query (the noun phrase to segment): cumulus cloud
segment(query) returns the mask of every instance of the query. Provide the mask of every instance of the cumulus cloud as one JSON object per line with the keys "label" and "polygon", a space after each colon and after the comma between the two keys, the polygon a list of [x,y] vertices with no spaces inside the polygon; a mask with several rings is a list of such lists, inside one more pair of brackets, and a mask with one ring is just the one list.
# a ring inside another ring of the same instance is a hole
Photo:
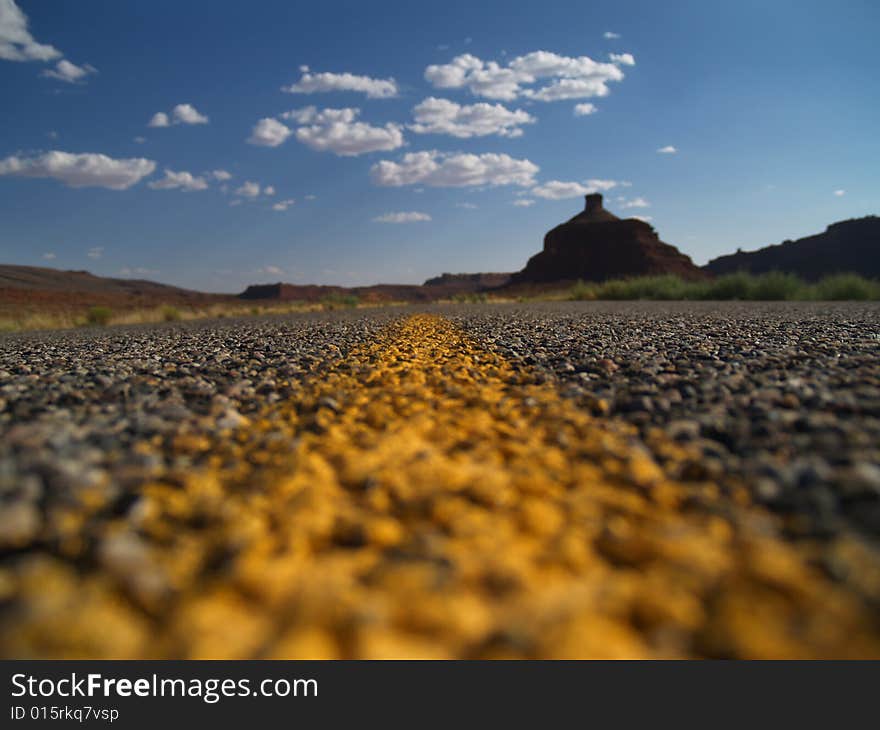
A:
{"label": "cumulus cloud", "polygon": [[503,65],[495,61],[485,61],[471,54],[461,54],[447,64],[430,65],[425,69],[425,79],[437,88],[467,88],[475,95],[493,99],[509,101],[522,97],[542,101],[606,96],[610,92],[607,83],[625,78],[619,65],[631,65],[635,62],[631,54],[614,54],[617,59],[607,63],[596,61],[587,56],[568,57],[545,51],[535,51],[512,59]]}
{"label": "cumulus cloud", "polygon": [[317,196],[313,194],[308,194],[304,196],[305,200],[307,200],[312,201],[317,199]]}
{"label": "cumulus cloud", "polygon": [[38,43],[28,31],[28,20],[26,16],[13,0],[0,0],[0,59],[12,61],[48,61],[61,57],[62,53],[50,45]]}
{"label": "cumulus cloud", "polygon": [[41,76],[55,79],[70,83],[78,83],[83,82],[88,75],[97,73],[97,69],[89,64],[78,66],[63,58],[56,64],[55,69],[47,69],[42,72]]}
{"label": "cumulus cloud", "polygon": [[494,135],[505,137],[520,137],[523,133],[521,125],[535,123],[535,118],[523,110],[511,110],[500,104],[479,103],[471,105],[461,105],[449,100],[433,97],[429,97],[413,108],[415,123],[408,127],[417,133],[445,134],[460,138]]}
{"label": "cumulus cloud", "polygon": [[172,112],[175,123],[179,123],[192,125],[199,124],[205,124],[209,122],[209,118],[196,110],[191,104],[183,103],[175,106]]}
{"label": "cumulus cloud", "polygon": [[275,189],[271,185],[263,187],[257,182],[251,181],[245,181],[241,186],[234,191],[234,194],[240,197],[253,200],[261,195],[267,196],[271,196],[275,194]]}
{"label": "cumulus cloud", "polygon": [[285,273],[283,269],[275,265],[267,265],[259,269],[255,272],[259,274],[278,275],[282,275]]}
{"label": "cumulus cloud", "polygon": [[115,190],[124,190],[134,185],[155,170],[156,165],[154,161],[142,158],[115,159],[99,153],[72,153],[54,150],[35,157],[22,157],[15,155],[0,160],[0,175],[40,178],[53,178],[73,188],[90,187],[103,187]]}
{"label": "cumulus cloud", "polygon": [[361,111],[357,108],[325,109],[319,111],[313,105],[305,108],[286,112],[280,116],[284,119],[292,120],[300,125],[295,132],[297,140],[313,149],[320,151],[329,151],[340,156],[355,156],[376,151],[391,151],[404,145],[404,139],[401,126],[393,123],[388,123],[380,127],[356,120]]}
{"label": "cumulus cloud", "polygon": [[56,254],[52,252],[47,252],[42,254],[41,258],[44,260],[53,260],[57,258]]}
{"label": "cumulus cloud", "polygon": [[189,172],[184,171],[176,172],[166,168],[164,171],[165,175],[163,179],[148,183],[148,187],[158,190],[173,189],[180,189],[185,192],[198,191],[204,190],[208,188],[208,184],[204,177],[198,176],[194,176]]}
{"label": "cumulus cloud", "polygon": [[610,53],[609,57],[612,63],[629,66],[635,66],[635,60],[633,55],[629,53],[615,54],[617,53]]}
{"label": "cumulus cloud", "polygon": [[587,116],[592,114],[596,112],[597,108],[594,104],[590,103],[580,103],[575,105],[574,110],[574,116]]}
{"label": "cumulus cloud", "polygon": [[277,211],[286,211],[290,207],[295,204],[295,199],[285,199],[277,202],[272,205],[272,210]]}
{"label": "cumulus cloud", "polygon": [[519,207],[529,207],[534,205],[535,201],[533,199],[521,198],[512,202],[513,205]]}
{"label": "cumulus cloud", "polygon": [[615,32],[610,31],[606,31],[603,33],[603,37],[608,40],[613,40],[621,38],[621,35]]}
{"label": "cumulus cloud", "polygon": [[292,130],[282,123],[275,119],[271,118],[264,118],[259,120],[253,128],[250,136],[246,141],[250,144],[261,146],[276,147],[284,143],[288,137],[292,134]]}
{"label": "cumulus cloud", "polygon": [[533,184],[539,167],[527,159],[518,159],[499,153],[470,154],[466,153],[444,153],[434,150],[408,153],[398,162],[383,160],[372,166],[370,174],[377,185],[397,187],[407,185],[422,184],[434,187],[452,187],[512,185],[528,186]]}
{"label": "cumulus cloud", "polygon": [[662,154],[675,154],[679,151],[677,148],[671,145],[668,145],[657,149],[657,153]]}
{"label": "cumulus cloud", "polygon": [[226,181],[232,178],[232,174],[227,171],[222,169],[218,169],[211,172],[211,176],[216,180],[221,181]]}
{"label": "cumulus cloud", "polygon": [[420,212],[392,212],[373,218],[373,222],[396,224],[431,221],[432,219],[430,215]]}
{"label": "cumulus cloud", "polygon": [[149,127],[155,127],[160,128],[180,124],[193,125],[206,124],[209,122],[209,118],[201,113],[192,105],[188,103],[183,103],[175,106],[170,113],[160,112],[155,113],[148,124]]}
{"label": "cumulus cloud", "polygon": [[301,67],[302,75],[299,81],[288,86],[281,87],[282,91],[289,93],[308,94],[330,92],[351,91],[365,94],[368,98],[379,99],[396,97],[399,91],[396,82],[393,78],[380,79],[349,73],[313,73],[309,71],[308,66]]}
{"label": "cumulus cloud", "polygon": [[835,190],[833,194],[838,197],[843,197],[846,193],[846,191],[842,189],[837,189],[839,190]]}
{"label": "cumulus cloud", "polygon": [[145,137],[141,136],[137,136],[133,138],[133,141],[138,144],[143,144],[147,141]]}
{"label": "cumulus cloud", "polygon": [[170,120],[168,114],[161,112],[156,112],[151,118],[148,124],[149,127],[158,128],[166,127],[170,126]]}
{"label": "cumulus cloud", "polygon": [[104,247],[96,246],[88,249],[87,253],[87,257],[91,259],[96,260],[102,258],[104,250]]}
{"label": "cumulus cloud", "polygon": [[637,197],[630,200],[626,200],[621,203],[620,207],[623,209],[639,208],[643,208],[650,207],[650,203],[641,197]]}
{"label": "cumulus cloud", "polygon": [[583,182],[571,182],[552,180],[532,188],[530,192],[534,196],[550,200],[557,200],[578,197],[599,191],[605,191],[613,188],[620,184],[616,180],[590,179]]}
{"label": "cumulus cloud", "polygon": [[653,220],[652,216],[634,215],[633,214],[632,218],[648,223],[652,221]]}

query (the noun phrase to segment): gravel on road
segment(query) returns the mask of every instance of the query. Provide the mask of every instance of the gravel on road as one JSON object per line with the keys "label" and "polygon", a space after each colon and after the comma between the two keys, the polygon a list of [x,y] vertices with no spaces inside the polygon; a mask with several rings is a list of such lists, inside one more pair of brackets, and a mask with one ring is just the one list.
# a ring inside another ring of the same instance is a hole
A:
{"label": "gravel on road", "polygon": [[[856,304],[549,303],[430,307],[460,328],[473,347],[440,324],[398,325],[413,309],[361,310],[276,318],[7,336],[0,341],[0,650],[10,656],[144,656],[144,636],[163,636],[153,656],[205,656],[216,650],[238,656],[326,655],[561,656],[565,647],[584,655],[623,655],[796,656],[854,653],[832,638],[851,630],[869,654],[878,630],[863,618],[880,615],[880,364],[880,306]],[[392,488],[418,487],[427,475],[388,446],[388,429],[398,422],[423,437],[417,414],[426,407],[449,460],[437,489],[450,489],[465,461],[473,471],[485,453],[442,435],[472,422],[476,441],[510,436],[504,459],[517,459],[519,432],[502,424],[496,393],[517,401],[518,426],[544,435],[527,441],[537,492],[541,473],[562,481],[589,462],[622,490],[617,508],[587,495],[602,529],[573,537],[597,562],[570,545],[563,571],[613,570],[616,598],[574,591],[566,604],[550,600],[560,574],[533,572],[569,538],[577,495],[540,504],[509,472],[517,511],[479,490],[438,511],[442,535],[456,534],[458,513],[466,526],[483,525],[500,540],[511,528],[529,546],[518,564],[495,565],[455,552],[419,521],[425,516]],[[288,535],[278,550],[314,554],[310,578],[324,583],[309,602],[290,594],[302,565],[273,558],[269,565],[293,571],[261,582],[253,569],[255,539],[272,519],[279,476],[305,465],[315,482],[341,483],[346,498],[311,507],[307,546]],[[362,447],[373,438],[398,475],[351,477],[342,449],[323,471],[315,465],[342,443]],[[648,560],[675,553],[667,539],[673,503],[697,540],[681,538],[683,574],[651,571]],[[620,462],[571,450],[605,430],[624,439],[633,455]],[[524,615],[498,614],[499,596],[517,589],[550,635],[539,642]],[[445,602],[425,580],[460,578],[470,567],[481,575],[475,604],[472,587]],[[673,486],[644,495],[645,456]],[[328,611],[336,623],[295,625],[297,612]],[[390,410],[372,409],[366,384],[398,372],[374,393]],[[765,612],[753,622],[779,631],[736,630],[755,605]],[[429,389],[396,391],[401,371]],[[437,380],[431,352],[460,383]],[[342,599],[364,603],[335,613],[331,605]],[[435,596],[434,607],[413,608],[421,594]],[[223,627],[234,626],[237,644],[224,643]],[[806,621],[799,600],[824,618]],[[414,571],[387,568],[401,560]]]}

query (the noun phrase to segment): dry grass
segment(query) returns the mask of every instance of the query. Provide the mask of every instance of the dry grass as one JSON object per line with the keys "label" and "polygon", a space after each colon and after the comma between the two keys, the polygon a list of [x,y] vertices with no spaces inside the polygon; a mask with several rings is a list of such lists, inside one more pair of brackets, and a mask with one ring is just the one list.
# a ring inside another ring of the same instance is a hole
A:
{"label": "dry grass", "polygon": [[406,302],[366,302],[349,299],[342,301],[334,299],[320,302],[279,302],[255,304],[247,302],[190,307],[165,304],[152,307],[143,307],[114,309],[107,307],[90,307],[60,310],[18,309],[0,309],[0,333],[39,330],[54,330],[88,326],[105,326],[151,324],[184,321],[278,315],[352,308],[356,309],[406,305]]}

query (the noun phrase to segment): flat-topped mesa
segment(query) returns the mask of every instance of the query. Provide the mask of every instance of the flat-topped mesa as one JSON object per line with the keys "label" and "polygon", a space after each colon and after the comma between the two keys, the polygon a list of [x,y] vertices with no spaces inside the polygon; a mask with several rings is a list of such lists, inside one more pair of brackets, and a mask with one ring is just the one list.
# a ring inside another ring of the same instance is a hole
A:
{"label": "flat-topped mesa", "polygon": [[585,195],[585,208],[571,219],[549,231],[544,238],[544,249],[530,259],[525,269],[513,276],[512,283],[584,280],[601,281],[606,279],[658,274],[673,274],[689,279],[700,279],[706,276],[689,258],[674,247],[661,241],[651,225],[641,220],[633,218],[621,219],[604,208],[603,197],[599,192]]}

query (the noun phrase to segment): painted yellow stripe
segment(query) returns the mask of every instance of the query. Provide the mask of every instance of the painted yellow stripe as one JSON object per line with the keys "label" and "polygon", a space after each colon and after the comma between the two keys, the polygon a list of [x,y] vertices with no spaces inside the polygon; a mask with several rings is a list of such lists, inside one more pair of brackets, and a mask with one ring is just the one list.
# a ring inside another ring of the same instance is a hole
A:
{"label": "painted yellow stripe", "polygon": [[4,654],[18,656],[379,658],[400,657],[795,657],[880,655],[873,618],[858,600],[814,571],[800,554],[777,537],[770,518],[710,483],[678,483],[666,475],[691,456],[669,441],[654,446],[665,454],[664,473],[626,424],[590,417],[557,393],[471,341],[442,318],[420,314],[394,325],[381,337],[308,381],[292,400],[268,407],[251,423],[212,442],[182,435],[167,447],[202,464],[202,468],[149,484],[129,516],[73,521],[66,549],[75,554],[90,529],[103,535],[97,565],[78,572],[61,560],[35,557],[18,568],[10,591],[19,606],[3,626]]}

